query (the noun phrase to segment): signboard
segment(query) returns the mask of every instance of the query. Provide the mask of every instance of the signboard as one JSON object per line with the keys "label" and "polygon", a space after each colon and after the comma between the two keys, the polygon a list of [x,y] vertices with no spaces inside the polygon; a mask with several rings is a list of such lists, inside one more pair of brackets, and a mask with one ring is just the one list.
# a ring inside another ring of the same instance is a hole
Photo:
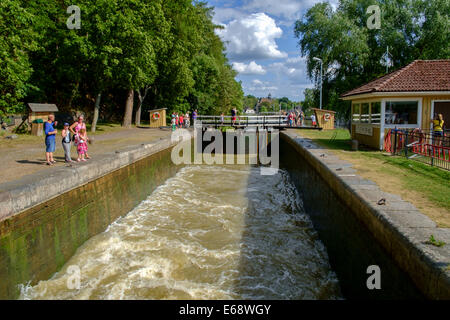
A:
{"label": "signboard", "polygon": [[355,133],[358,134],[362,135],[373,136],[373,127],[370,125],[363,125],[357,124],[355,127]]}

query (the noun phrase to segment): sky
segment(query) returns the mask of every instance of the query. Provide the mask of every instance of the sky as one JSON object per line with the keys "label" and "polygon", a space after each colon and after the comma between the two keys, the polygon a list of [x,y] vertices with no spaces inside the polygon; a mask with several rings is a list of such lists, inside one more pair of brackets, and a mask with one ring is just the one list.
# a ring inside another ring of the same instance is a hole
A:
{"label": "sky", "polygon": [[[266,97],[270,94],[274,97],[287,97],[293,101],[301,101],[304,97],[303,92],[305,88],[314,88],[314,83],[307,77],[305,57],[301,56],[298,40],[294,35],[295,21],[301,18],[305,12],[316,3],[327,0],[207,0],[208,4],[215,8],[213,22],[225,28],[216,32],[226,44],[228,58],[233,67],[238,73],[237,80],[242,81],[242,85],[245,95],[251,94],[257,97]],[[338,0],[330,0],[331,4],[335,7]]]}

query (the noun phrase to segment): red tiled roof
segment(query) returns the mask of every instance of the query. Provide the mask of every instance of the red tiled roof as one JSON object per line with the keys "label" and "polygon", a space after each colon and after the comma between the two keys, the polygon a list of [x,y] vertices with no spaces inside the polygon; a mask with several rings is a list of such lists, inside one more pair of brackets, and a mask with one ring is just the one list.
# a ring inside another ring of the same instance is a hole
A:
{"label": "red tiled roof", "polygon": [[341,97],[347,97],[355,95],[377,92],[402,92],[435,91],[450,91],[450,59],[445,60],[417,60],[406,66],[400,69],[375,80],[355,89],[341,95]]}

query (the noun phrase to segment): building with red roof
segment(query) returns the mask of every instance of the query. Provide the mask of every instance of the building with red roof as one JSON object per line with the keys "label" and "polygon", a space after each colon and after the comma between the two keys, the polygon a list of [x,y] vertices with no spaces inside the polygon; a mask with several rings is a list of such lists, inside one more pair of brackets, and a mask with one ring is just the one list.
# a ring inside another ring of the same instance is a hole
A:
{"label": "building with red roof", "polygon": [[352,102],[352,138],[357,140],[361,143],[381,150],[384,146],[384,137],[390,129],[397,128],[411,129],[420,128],[424,130],[430,130],[431,120],[435,114],[442,114],[447,127],[450,127],[450,59],[446,60],[417,60],[402,68],[345,93],[341,95],[341,99]]}

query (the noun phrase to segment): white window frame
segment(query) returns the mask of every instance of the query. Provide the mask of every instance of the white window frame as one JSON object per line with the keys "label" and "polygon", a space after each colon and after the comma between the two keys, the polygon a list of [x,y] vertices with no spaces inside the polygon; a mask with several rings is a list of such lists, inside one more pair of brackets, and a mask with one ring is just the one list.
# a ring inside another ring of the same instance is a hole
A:
{"label": "white window frame", "polygon": [[[385,98],[381,99],[381,113],[380,136],[380,150],[382,150],[384,142],[385,134],[385,129],[393,129],[397,128],[399,129],[416,128],[420,128],[422,123],[422,110],[423,98],[411,97],[406,97],[404,98]],[[391,124],[385,125],[386,106],[386,102],[392,102],[411,101],[418,102],[418,109],[417,124]]]}
{"label": "white window frame", "polygon": [[431,111],[430,120],[433,120],[434,111],[435,107],[435,102],[450,102],[450,100],[432,100],[431,103]]}

